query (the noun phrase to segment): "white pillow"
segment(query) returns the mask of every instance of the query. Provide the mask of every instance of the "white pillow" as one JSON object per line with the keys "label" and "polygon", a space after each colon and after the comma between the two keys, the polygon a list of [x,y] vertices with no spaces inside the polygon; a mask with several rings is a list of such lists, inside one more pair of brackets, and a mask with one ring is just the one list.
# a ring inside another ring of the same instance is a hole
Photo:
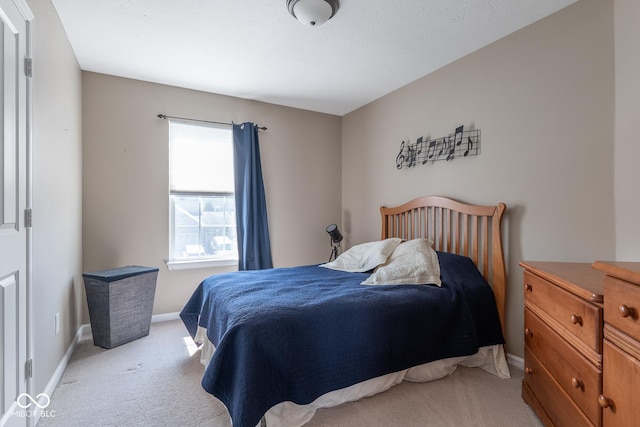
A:
{"label": "white pillow", "polygon": [[441,286],[440,273],[440,268],[437,254],[432,247],[433,243],[430,239],[421,238],[407,241],[400,244],[388,259],[386,263],[378,267],[362,284],[367,285],[412,284],[429,284]]}
{"label": "white pillow", "polygon": [[380,241],[377,241],[356,245],[352,247],[339,256],[333,261],[319,266],[349,272],[365,272],[373,269],[379,265],[384,263],[398,246],[402,240],[399,238],[391,238]]}

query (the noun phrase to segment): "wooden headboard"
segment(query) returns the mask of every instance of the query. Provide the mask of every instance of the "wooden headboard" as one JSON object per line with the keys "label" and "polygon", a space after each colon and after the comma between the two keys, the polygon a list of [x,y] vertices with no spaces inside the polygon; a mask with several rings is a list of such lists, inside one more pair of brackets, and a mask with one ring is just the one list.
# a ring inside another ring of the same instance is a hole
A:
{"label": "wooden headboard", "polygon": [[432,239],[436,250],[467,256],[472,259],[484,277],[492,287],[503,332],[505,332],[506,272],[502,241],[501,220],[507,206],[502,202],[494,206],[484,206],[470,205],[439,196],[424,196],[394,207],[381,206],[382,226],[381,238],[399,237],[404,239],[427,238]]}

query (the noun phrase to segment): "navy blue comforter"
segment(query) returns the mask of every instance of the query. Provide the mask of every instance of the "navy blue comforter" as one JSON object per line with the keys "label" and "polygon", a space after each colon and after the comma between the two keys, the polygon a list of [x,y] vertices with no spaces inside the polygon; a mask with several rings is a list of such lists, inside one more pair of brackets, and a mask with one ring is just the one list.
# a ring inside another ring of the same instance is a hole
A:
{"label": "navy blue comforter", "polygon": [[269,408],[283,401],[307,404],[323,394],[372,378],[443,358],[473,354],[482,346],[504,343],[491,289],[469,258],[439,252],[442,286],[417,285],[368,286],[359,284],[369,276],[365,273],[347,273],[314,266],[236,272],[210,276],[199,285],[180,315],[191,336],[195,336],[198,325],[204,327],[216,350],[202,380],[204,389],[222,401],[230,412],[234,427],[254,427]]}

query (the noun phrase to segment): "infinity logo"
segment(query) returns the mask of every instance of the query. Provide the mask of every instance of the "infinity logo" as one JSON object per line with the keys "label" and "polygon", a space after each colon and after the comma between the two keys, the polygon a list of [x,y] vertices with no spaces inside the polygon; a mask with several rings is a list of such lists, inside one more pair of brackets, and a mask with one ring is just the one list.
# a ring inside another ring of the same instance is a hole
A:
{"label": "infinity logo", "polygon": [[[21,393],[16,400],[17,405],[24,409],[29,408],[34,403],[38,408],[43,409],[48,407],[50,403],[50,398],[47,394],[43,393],[39,394],[35,398],[26,393]],[[46,398],[46,402],[44,405],[40,405],[37,400],[44,396]],[[26,404],[23,405],[20,401],[22,397],[26,397]],[[31,401],[31,403],[28,402]]]}

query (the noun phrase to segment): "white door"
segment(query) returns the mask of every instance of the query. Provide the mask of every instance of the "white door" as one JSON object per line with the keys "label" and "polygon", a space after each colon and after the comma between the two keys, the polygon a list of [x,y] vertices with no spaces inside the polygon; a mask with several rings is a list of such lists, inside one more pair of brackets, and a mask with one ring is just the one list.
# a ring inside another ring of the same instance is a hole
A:
{"label": "white door", "polygon": [[27,96],[27,49],[30,42],[27,19],[33,18],[24,0],[0,0],[0,216],[0,376],[2,385],[0,390],[1,426],[27,426],[33,423],[29,416],[28,408],[23,408],[28,400],[23,394],[30,392],[28,365],[28,308],[28,271],[27,267],[30,233],[25,225],[25,217],[27,208],[28,172],[27,142],[30,137],[29,130]]}

